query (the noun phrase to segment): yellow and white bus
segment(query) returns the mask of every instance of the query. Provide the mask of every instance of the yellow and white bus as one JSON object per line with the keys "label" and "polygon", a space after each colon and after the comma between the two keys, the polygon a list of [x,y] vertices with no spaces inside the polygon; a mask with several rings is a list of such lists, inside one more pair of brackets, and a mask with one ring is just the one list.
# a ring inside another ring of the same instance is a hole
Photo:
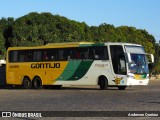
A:
{"label": "yellow and white bus", "polygon": [[126,43],[110,43],[112,42],[104,43],[82,42],[75,42],[73,43],[60,43],[48,44],[44,46],[30,47],[12,47],[8,48],[7,52],[6,67],[6,78],[7,84],[16,85],[21,85],[25,88],[39,88],[47,86],[61,87],[63,85],[99,85],[101,89],[107,89],[108,86],[112,86],[117,87],[121,90],[124,90],[127,86],[138,85],[148,85],[149,79],[149,75],[148,62],[145,51],[141,45]]}

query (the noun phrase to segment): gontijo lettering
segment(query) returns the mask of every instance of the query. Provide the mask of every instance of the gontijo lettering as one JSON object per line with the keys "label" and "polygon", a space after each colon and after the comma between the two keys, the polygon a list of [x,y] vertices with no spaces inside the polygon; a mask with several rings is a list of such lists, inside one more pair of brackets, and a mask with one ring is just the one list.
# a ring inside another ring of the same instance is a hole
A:
{"label": "gontijo lettering", "polygon": [[60,68],[60,63],[33,63],[32,65],[31,63],[31,68],[34,69],[48,68]]}

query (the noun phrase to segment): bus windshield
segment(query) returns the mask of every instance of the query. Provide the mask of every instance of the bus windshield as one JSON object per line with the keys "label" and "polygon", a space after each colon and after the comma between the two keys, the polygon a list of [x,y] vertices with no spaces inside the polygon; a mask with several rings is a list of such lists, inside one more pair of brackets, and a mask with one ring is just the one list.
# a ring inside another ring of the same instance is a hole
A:
{"label": "bus windshield", "polygon": [[143,54],[138,54],[132,53],[130,54],[131,58],[131,63],[129,63],[129,67],[130,73],[137,74],[148,74],[149,73],[148,69],[148,65],[146,56]]}

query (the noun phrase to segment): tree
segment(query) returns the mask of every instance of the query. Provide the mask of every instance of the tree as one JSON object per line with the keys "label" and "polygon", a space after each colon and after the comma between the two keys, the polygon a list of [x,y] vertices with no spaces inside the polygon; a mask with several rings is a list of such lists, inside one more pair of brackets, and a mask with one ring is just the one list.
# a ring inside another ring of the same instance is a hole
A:
{"label": "tree", "polygon": [[0,23],[0,48],[2,52],[3,50],[5,54],[5,49],[6,49],[11,46],[31,46],[44,45],[48,43],[69,42],[91,41],[96,42],[124,42],[141,44],[144,48],[146,52],[151,53],[155,55],[155,63],[157,66],[159,59],[159,50],[160,52],[159,44],[156,44],[155,38],[145,30],[139,29],[134,28],[136,27],[129,26],[125,26],[115,27],[114,25],[103,23],[98,26],[89,26],[84,22],[78,22],[59,15],[53,15],[50,13],[42,13],[32,12],[19,18],[14,20],[14,18],[1,18]]}

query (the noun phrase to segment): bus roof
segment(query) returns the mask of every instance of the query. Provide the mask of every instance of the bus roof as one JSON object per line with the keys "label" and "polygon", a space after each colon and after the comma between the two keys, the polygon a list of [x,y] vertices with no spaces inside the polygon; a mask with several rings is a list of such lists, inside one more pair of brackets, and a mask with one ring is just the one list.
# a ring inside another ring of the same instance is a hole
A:
{"label": "bus roof", "polygon": [[141,45],[129,43],[114,42],[99,43],[91,42],[69,42],[65,43],[50,43],[43,46],[26,47],[21,46],[23,47],[9,47],[8,50],[13,50],[20,49],[18,50],[27,49],[37,49],[52,48],[63,48],[74,47],[78,47],[93,46],[98,46],[113,45],[129,45],[133,46],[131,45],[136,46],[141,46]]}
{"label": "bus roof", "polygon": [[97,43],[91,42],[69,42],[65,43],[50,43],[45,46],[53,46],[62,47],[60,46],[64,47],[68,46],[66,47],[70,46],[68,47],[74,47],[75,46],[76,47],[85,45],[88,46],[96,44]]}
{"label": "bus roof", "polygon": [[22,47],[24,46],[20,47],[9,47],[8,50],[9,50],[13,49],[11,50],[20,49],[37,49],[52,48],[63,48],[72,47],[76,47],[91,46],[101,46],[99,45],[104,46],[104,43],[100,43],[88,42],[68,42],[66,43],[50,43],[43,46],[39,46],[29,47]]}

